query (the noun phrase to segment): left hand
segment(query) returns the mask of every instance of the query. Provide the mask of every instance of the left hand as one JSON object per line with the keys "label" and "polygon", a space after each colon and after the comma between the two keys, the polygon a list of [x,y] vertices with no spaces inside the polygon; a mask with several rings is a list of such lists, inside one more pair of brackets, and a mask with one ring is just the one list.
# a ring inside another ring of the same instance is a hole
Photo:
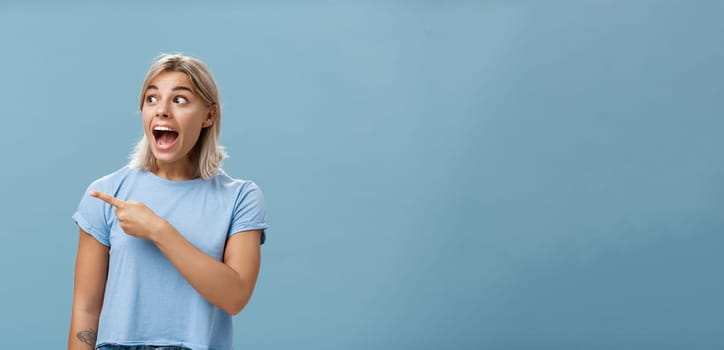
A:
{"label": "left hand", "polygon": [[94,197],[104,201],[109,204],[115,207],[115,213],[118,219],[120,225],[124,232],[132,236],[151,240],[152,235],[157,234],[167,222],[162,218],[157,215],[149,208],[144,204],[140,202],[131,200],[125,201],[118,199],[106,193],[98,191],[90,191],[89,194]]}

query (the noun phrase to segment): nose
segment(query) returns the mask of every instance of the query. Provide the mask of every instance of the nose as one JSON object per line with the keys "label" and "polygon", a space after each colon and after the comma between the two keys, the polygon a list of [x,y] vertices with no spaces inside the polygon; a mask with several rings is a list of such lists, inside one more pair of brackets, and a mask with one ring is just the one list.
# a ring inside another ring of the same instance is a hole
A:
{"label": "nose", "polygon": [[168,111],[168,109],[165,103],[158,103],[156,106],[156,108],[155,113],[157,117],[167,117],[169,116]]}

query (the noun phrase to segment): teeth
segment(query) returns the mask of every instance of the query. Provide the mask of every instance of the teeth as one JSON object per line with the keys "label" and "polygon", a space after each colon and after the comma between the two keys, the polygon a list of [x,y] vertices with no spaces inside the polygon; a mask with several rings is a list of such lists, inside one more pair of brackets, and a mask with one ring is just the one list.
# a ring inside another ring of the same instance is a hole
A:
{"label": "teeth", "polygon": [[152,129],[155,131],[175,131],[167,127],[163,126],[157,126]]}

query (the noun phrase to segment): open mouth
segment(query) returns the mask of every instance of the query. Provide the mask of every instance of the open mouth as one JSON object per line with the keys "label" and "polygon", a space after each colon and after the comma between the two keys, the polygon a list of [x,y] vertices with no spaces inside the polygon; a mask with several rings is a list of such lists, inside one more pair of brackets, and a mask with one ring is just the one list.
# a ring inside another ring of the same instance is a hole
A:
{"label": "open mouth", "polygon": [[160,146],[170,146],[174,144],[178,138],[179,133],[173,129],[163,126],[157,126],[153,128],[153,135],[157,144]]}

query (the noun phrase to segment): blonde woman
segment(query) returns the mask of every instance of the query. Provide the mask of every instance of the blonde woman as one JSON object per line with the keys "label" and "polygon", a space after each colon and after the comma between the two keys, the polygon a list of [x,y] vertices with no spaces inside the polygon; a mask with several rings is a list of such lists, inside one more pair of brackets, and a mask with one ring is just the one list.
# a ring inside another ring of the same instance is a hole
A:
{"label": "blonde woman", "polygon": [[219,143],[221,109],[217,85],[207,66],[197,58],[181,55],[162,55],[151,66],[142,85],[140,103],[144,136],[136,146],[130,164],[93,182],[83,197],[73,217],[79,227],[80,235],[76,263],[72,313],[68,345],[70,350],[111,349],[175,349],[224,350],[232,348],[232,316],[240,312],[251,298],[260,268],[260,245],[264,243],[267,225],[263,194],[254,182],[231,178],[219,167],[226,155]]}

